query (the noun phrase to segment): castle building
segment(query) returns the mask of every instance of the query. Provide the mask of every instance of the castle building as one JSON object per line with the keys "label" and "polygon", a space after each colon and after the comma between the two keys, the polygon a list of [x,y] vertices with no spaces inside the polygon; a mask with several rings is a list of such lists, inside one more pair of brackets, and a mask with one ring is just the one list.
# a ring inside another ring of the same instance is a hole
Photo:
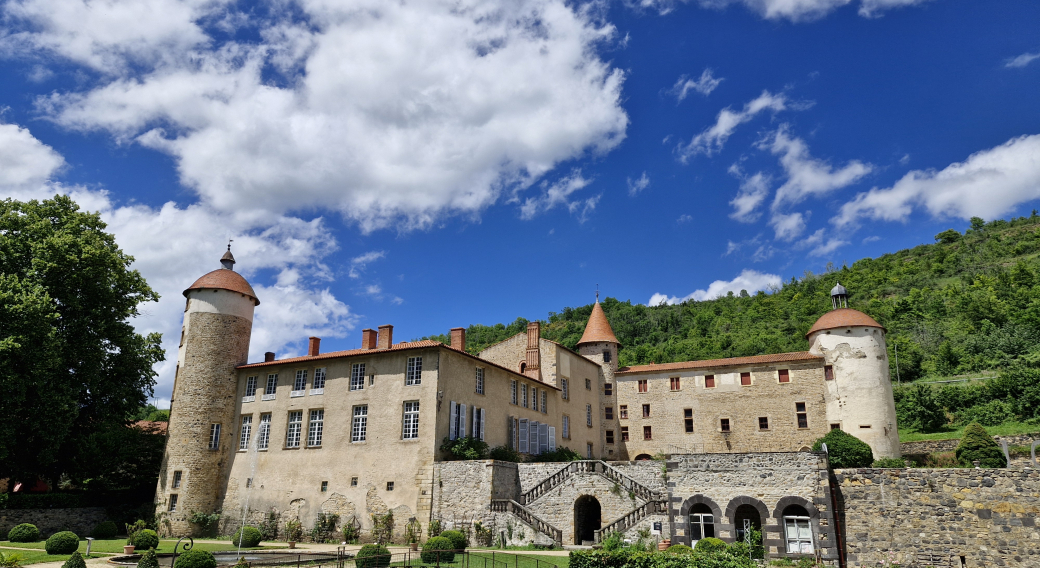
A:
{"label": "castle building", "polygon": [[[253,312],[261,303],[247,281],[233,270],[235,261],[229,250],[221,260],[223,267],[203,276],[185,290],[186,304],[172,400],[168,442],[155,498],[167,532],[187,535],[199,529],[189,521],[192,513],[222,511],[226,524],[257,523],[274,513],[281,521],[299,517],[306,527],[321,513],[334,513],[370,528],[372,515],[393,512],[399,528],[411,517],[426,525],[434,518],[457,524],[482,519],[502,528],[495,536],[511,542],[590,542],[611,530],[630,531],[654,521],[676,542],[715,535],[732,542],[751,528],[762,530],[776,555],[804,553],[806,545],[836,551],[832,512],[823,504],[828,498],[817,481],[827,461],[809,450],[815,439],[838,427],[869,443],[877,458],[900,455],[883,327],[867,315],[847,307],[847,291],[839,285],[832,292],[834,307],[808,330],[808,351],[712,360],[617,367],[620,344],[597,298],[577,351],[540,336],[540,323],[475,355],[466,352],[464,328],[451,329],[449,345],[431,340],[393,343],[393,325],[363,330],[360,349],[321,353],[319,338],[311,337],[307,356],[279,359],[269,352],[261,362],[247,362]],[[466,437],[532,455],[567,447],[586,457],[586,461],[550,464],[518,464],[493,460],[449,461],[442,443]],[[753,497],[703,484],[704,467],[780,476],[780,463],[793,480]],[[662,482],[661,468],[648,459],[664,457],[677,481]]]}

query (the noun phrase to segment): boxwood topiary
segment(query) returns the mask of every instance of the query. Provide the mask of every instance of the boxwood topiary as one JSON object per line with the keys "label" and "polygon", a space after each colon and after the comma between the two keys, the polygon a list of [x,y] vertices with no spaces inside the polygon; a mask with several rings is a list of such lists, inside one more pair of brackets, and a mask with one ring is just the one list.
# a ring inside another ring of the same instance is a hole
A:
{"label": "boxwood topiary", "polygon": [[209,552],[197,549],[193,549],[178,556],[174,564],[174,568],[216,568],[217,564],[213,555]]}
{"label": "boxwood topiary", "polygon": [[666,552],[673,554],[692,554],[694,550],[690,547],[684,544],[676,544],[668,547]]}
{"label": "boxwood topiary", "polygon": [[82,556],[79,552],[74,552],[70,558],[62,565],[62,568],[86,568],[86,564]]}
{"label": "boxwood topiary", "polygon": [[250,526],[245,526],[236,531],[231,539],[231,544],[238,547],[241,539],[241,546],[250,548],[258,546],[262,539],[262,535],[258,529]]}
{"label": "boxwood topiary", "polygon": [[466,549],[468,545],[468,542],[465,534],[457,530],[449,530],[441,533],[440,536],[450,540],[455,551],[462,551]]}
{"label": "boxwood topiary", "polygon": [[110,539],[114,537],[118,534],[118,526],[112,521],[104,521],[95,526],[91,534],[92,537],[96,539]]}
{"label": "boxwood topiary", "polygon": [[422,561],[427,564],[448,563],[453,563],[455,555],[453,542],[444,536],[432,537],[424,543],[422,550],[421,557]]}
{"label": "boxwood topiary", "polygon": [[11,542],[37,542],[40,538],[40,533],[38,529],[34,524],[24,523],[15,526],[8,532],[8,540]]}
{"label": "boxwood topiary", "polygon": [[816,440],[813,446],[813,451],[821,451],[823,442],[827,444],[829,465],[833,469],[856,468],[870,467],[874,460],[870,446],[857,438],[839,429],[835,429],[830,431],[822,438]]}
{"label": "boxwood topiary", "polygon": [[355,560],[355,566],[358,568],[383,568],[389,566],[391,559],[391,554],[387,548],[378,544],[365,544],[356,555]]}
{"label": "boxwood topiary", "polygon": [[159,568],[159,565],[156,553],[154,548],[150,548],[143,554],[141,560],[137,563],[137,568]]}
{"label": "boxwood topiary", "polygon": [[726,550],[727,546],[725,542],[717,538],[712,537],[709,537],[698,540],[694,548],[697,552],[709,552],[722,551]]}
{"label": "boxwood topiary", "polygon": [[77,551],[79,544],[79,537],[74,533],[70,531],[63,531],[54,534],[45,541],[45,549],[48,554],[59,555],[71,554]]}
{"label": "boxwood topiary", "polygon": [[963,436],[956,450],[956,457],[959,464],[965,467],[972,467],[975,460],[980,462],[980,467],[987,468],[1002,468],[1007,466],[1005,457],[1001,449],[983,427],[976,422],[965,428]]}
{"label": "boxwood topiary", "polygon": [[147,550],[151,548],[158,548],[159,544],[159,539],[157,533],[153,530],[147,529],[143,529],[134,534],[132,543],[135,548],[141,550]]}

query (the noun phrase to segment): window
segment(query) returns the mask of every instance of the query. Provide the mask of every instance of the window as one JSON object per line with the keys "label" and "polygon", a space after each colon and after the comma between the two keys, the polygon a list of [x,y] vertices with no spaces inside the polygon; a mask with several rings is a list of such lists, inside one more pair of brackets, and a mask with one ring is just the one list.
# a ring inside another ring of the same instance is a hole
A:
{"label": "window", "polygon": [[[864,429],[870,429],[871,427],[871,425],[860,425],[859,428]],[[800,422],[801,424],[801,420],[800,418]]]}
{"label": "window", "polygon": [[270,435],[271,414],[267,413],[260,416],[259,428],[257,434],[257,450],[268,450]]}
{"label": "window", "polygon": [[311,394],[322,394],[326,380],[326,368],[315,368]]}
{"label": "window", "polygon": [[651,426],[644,426],[643,428],[643,432],[644,440],[652,440],[652,431]]}
{"label": "window", "polygon": [[627,426],[623,426],[622,428],[621,426],[621,441],[624,442],[628,442],[629,440],[629,431]]}
{"label": "window", "polygon": [[720,428],[721,432],[727,433],[731,431],[730,426],[730,419],[726,418],[720,418]]}
{"label": "window", "polygon": [[482,441],[484,440],[484,427],[486,416],[484,409],[474,407],[473,412],[471,436]]}
{"label": "window", "polygon": [[255,399],[255,395],[257,388],[257,376],[251,376],[246,378],[247,379],[243,402],[253,402]]}
{"label": "window", "polygon": [[370,376],[369,374],[369,386],[375,385],[374,384],[375,378],[375,374],[371,374]]}
{"label": "window", "polygon": [[593,446],[591,443],[587,443],[587,459],[590,459],[589,460],[593,459]]}
{"label": "window", "polygon": [[585,379],[585,386],[586,390],[591,390],[591,380],[589,379]]}
{"label": "window", "polygon": [[274,400],[276,395],[278,378],[278,374],[268,374],[267,380],[264,393],[261,400]]}
{"label": "window", "polygon": [[562,436],[565,440],[570,438],[570,434],[569,415],[562,415]]}
{"label": "window", "polygon": [[328,481],[322,481],[321,484],[321,492],[327,492],[328,488]]}
{"label": "window", "polygon": [[761,430],[768,430],[769,428],[769,422],[768,417],[760,417],[758,418],[759,428]]}
{"label": "window", "polygon": [[422,357],[409,357],[407,362],[406,381],[405,385],[417,385],[421,384]]}
{"label": "window", "polygon": [[605,383],[604,386],[604,396],[612,396],[613,387],[612,383]]}
{"label": "window", "polygon": [[511,404],[516,405],[517,403],[517,380],[511,380],[511,386],[510,384],[511,394]]}
{"label": "window", "polygon": [[792,505],[784,509],[783,515],[786,546],[787,553],[808,554],[813,554],[813,539],[808,512],[802,506]]}
{"label": "window", "polygon": [[541,411],[543,414],[547,413],[547,391],[543,389],[541,393]]}
{"label": "window", "polygon": [[252,478],[247,478],[246,483],[246,487],[249,488],[251,487],[252,483]]}
{"label": "window", "polygon": [[175,471],[174,473],[172,485],[172,489],[179,489],[181,485],[182,477],[182,471]]}
{"label": "window", "polygon": [[650,404],[643,404],[642,407],[642,417],[645,418],[649,418],[650,416]]}
{"label": "window", "polygon": [[808,423],[806,409],[806,403],[802,402],[796,402],[796,412],[797,418],[798,428],[803,429],[808,428]]}
{"label": "window", "polygon": [[244,415],[242,419],[240,438],[239,450],[248,450],[252,426],[252,415]]}
{"label": "window", "polygon": [[302,411],[294,411],[289,412],[286,442],[286,448],[296,448],[300,447],[302,423]]}
{"label": "window", "polygon": [[638,392],[640,393],[644,393],[648,392],[648,381],[645,379],[641,380],[638,380]]}
{"label": "window", "polygon": [[604,418],[607,420],[613,420],[613,408],[612,406],[608,406],[604,408]]}
{"label": "window", "polygon": [[704,380],[705,378],[705,388],[715,388],[716,384],[715,383],[715,376],[713,375],[705,375]]}
{"label": "window", "polygon": [[606,443],[609,444],[614,444],[614,431],[612,430],[607,430],[606,433]]}
{"label": "window", "polygon": [[591,427],[592,425],[592,408],[591,404],[587,404],[586,406],[587,414],[587,426]]}
{"label": "window", "polygon": [[681,390],[680,381],[680,377],[670,377],[670,391],[677,391]]}
{"label": "window", "polygon": [[829,365],[824,366],[825,380],[829,381],[834,380],[833,366]]}
{"label": "window", "polygon": [[715,536],[714,517],[710,509],[706,504],[700,503],[691,508],[691,514],[689,515],[690,533],[691,545],[704,538],[711,538]]}
{"label": "window", "polygon": [[386,484],[386,490],[389,491],[393,491],[395,482],[389,480]]}
{"label": "window", "polygon": [[790,379],[789,370],[785,369],[778,370],[778,381],[781,383],[789,383]]}
{"label": "window", "polygon": [[605,350],[607,351],[603,351],[603,359],[605,363],[610,363],[612,359],[611,351],[609,350]]}
{"label": "window", "polygon": [[210,450],[217,450],[219,446],[220,437],[221,429],[221,424],[217,423],[212,423],[211,428],[209,441],[208,448]]}
{"label": "window", "polygon": [[842,428],[841,427],[840,423],[833,423],[831,424],[830,425],[830,430],[839,430]]}
{"label": "window", "polygon": [[307,443],[308,447],[318,447],[322,445],[323,423],[324,410],[310,410],[310,417],[308,427],[308,439]]}
{"label": "window", "polygon": [[358,390],[362,390],[364,387],[365,372],[366,366],[364,363],[353,363],[351,369],[351,377],[349,390],[353,391]]}
{"label": "window", "polygon": [[449,439],[451,440],[466,437],[466,405],[451,401],[450,405],[449,424]]}
{"label": "window", "polygon": [[528,408],[528,384],[521,384],[521,407]]}
{"label": "window", "polygon": [[178,494],[171,494],[169,501],[169,512],[176,512],[177,510]]}
{"label": "window", "polygon": [[475,392],[482,395],[485,394],[484,387],[484,368],[477,367],[475,370]]}
{"label": "window", "polygon": [[306,389],[307,375],[309,373],[305,370],[298,370],[296,373],[292,393],[291,391],[291,396],[303,396]]}
{"label": "window", "polygon": [[743,386],[748,386],[752,384],[751,379],[751,372],[740,372],[740,384]]}
{"label": "window", "polygon": [[404,402],[403,411],[403,424],[402,439],[418,439],[419,409],[419,401]]}
{"label": "window", "polygon": [[569,380],[565,378],[561,380],[562,388],[562,398],[565,400],[569,400]]}
{"label": "window", "polygon": [[351,434],[351,442],[362,442],[366,440],[367,434],[367,404],[353,407],[353,416]]}
{"label": "window", "polygon": [[350,486],[353,487],[357,487],[358,485],[358,477],[354,476],[356,477],[351,477]]}
{"label": "window", "polygon": [[693,410],[688,408],[689,409],[684,409],[684,429],[685,433],[694,433],[693,422]]}

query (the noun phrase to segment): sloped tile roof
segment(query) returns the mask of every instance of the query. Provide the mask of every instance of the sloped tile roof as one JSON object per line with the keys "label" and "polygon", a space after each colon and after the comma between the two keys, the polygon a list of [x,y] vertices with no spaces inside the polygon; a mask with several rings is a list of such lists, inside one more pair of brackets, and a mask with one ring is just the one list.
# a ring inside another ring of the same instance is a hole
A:
{"label": "sloped tile roof", "polygon": [[240,293],[248,296],[254,300],[256,306],[260,304],[260,302],[249,283],[239,274],[232,270],[221,268],[204,275],[197,280],[188,288],[183,293],[186,297],[190,290],[203,289],[222,289]]}
{"label": "sloped tile roof", "polygon": [[597,301],[594,306],[583,335],[577,344],[580,345],[585,343],[602,342],[608,342],[619,343],[599,302]]}
{"label": "sloped tile roof", "polygon": [[885,328],[872,318],[864,313],[854,309],[846,308],[839,308],[828,312],[818,319],[807,333],[806,337],[818,331],[856,326],[865,327],[876,327],[885,330]]}
{"label": "sloped tile roof", "polygon": [[823,357],[815,355],[809,352],[790,352],[777,354],[750,356],[697,361],[692,361],[631,366],[619,368],[616,374],[634,374],[639,373],[694,369],[704,369],[739,366],[746,366],[773,363],[787,362],[822,361]]}

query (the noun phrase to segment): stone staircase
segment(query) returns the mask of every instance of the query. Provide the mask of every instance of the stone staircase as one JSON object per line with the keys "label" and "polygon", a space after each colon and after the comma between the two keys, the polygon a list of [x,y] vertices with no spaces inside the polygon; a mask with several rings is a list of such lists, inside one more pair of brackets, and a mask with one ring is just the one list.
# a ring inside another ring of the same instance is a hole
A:
{"label": "stone staircase", "polygon": [[667,513],[667,502],[663,499],[656,499],[647,502],[637,507],[616,520],[596,531],[594,540],[598,543],[602,541],[602,537],[613,532],[619,532],[623,533],[634,526],[640,521],[650,515]]}
{"label": "stone staircase", "polygon": [[664,498],[605,462],[600,460],[584,460],[571,462],[519,496],[519,503],[525,505],[532,503],[542,496],[548,493],[574,475],[583,474],[597,474],[616,484],[646,502],[663,500]]}
{"label": "stone staircase", "polygon": [[522,521],[538,531],[553,539],[557,544],[562,545],[562,531],[549,523],[538,517],[525,506],[511,499],[493,499],[490,506],[491,512],[508,513],[512,514]]}

